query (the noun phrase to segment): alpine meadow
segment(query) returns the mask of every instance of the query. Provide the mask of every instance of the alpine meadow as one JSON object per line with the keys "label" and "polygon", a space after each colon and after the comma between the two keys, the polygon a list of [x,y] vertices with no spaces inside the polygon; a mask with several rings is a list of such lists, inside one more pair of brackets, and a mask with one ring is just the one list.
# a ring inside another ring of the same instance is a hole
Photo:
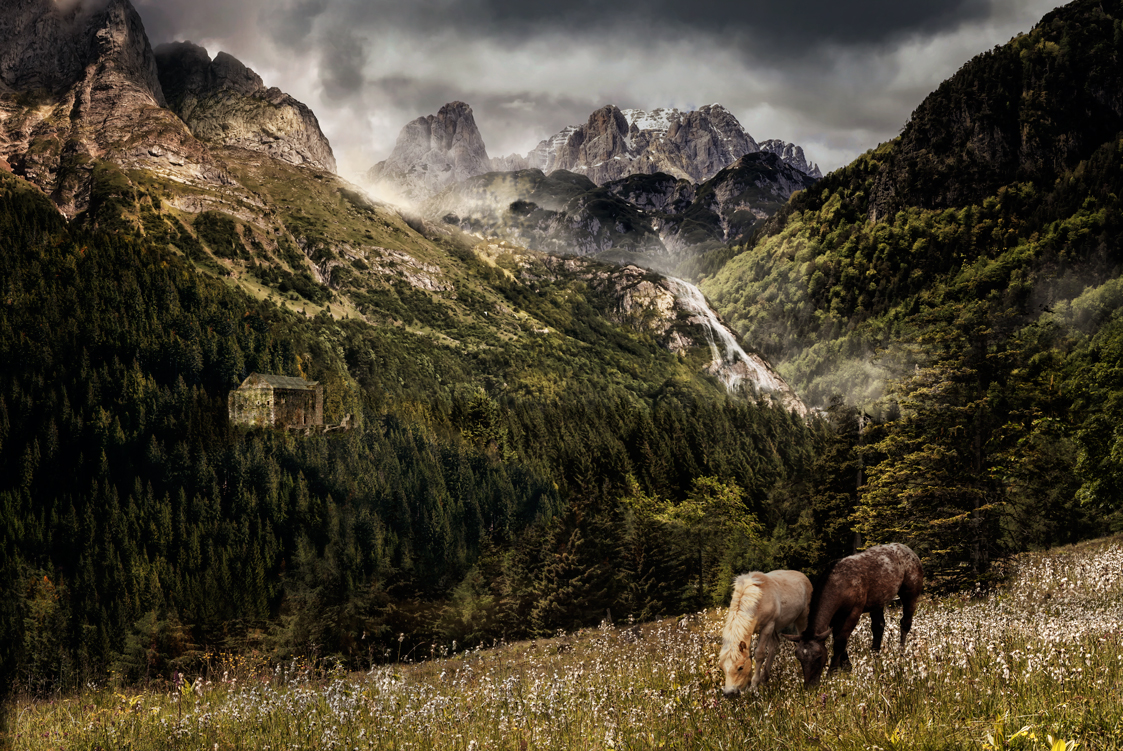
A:
{"label": "alpine meadow", "polygon": [[[488,157],[471,106],[458,100],[404,125],[390,158],[346,174],[313,111],[231,55],[184,41],[152,46],[131,0],[6,0],[0,12],[0,748],[25,749],[722,749],[1123,749],[1123,0],[1075,0],[963,66],[920,103],[896,136],[824,176],[801,145],[754,138],[726,107],[636,109],[609,103],[521,155]],[[792,645],[781,640],[768,679],[722,697],[721,626],[738,575],[792,568],[820,586],[834,560],[893,542],[919,555],[925,584],[905,645],[899,646],[900,601],[889,606],[884,650],[874,653],[865,615],[850,639],[851,667],[806,690]]]}

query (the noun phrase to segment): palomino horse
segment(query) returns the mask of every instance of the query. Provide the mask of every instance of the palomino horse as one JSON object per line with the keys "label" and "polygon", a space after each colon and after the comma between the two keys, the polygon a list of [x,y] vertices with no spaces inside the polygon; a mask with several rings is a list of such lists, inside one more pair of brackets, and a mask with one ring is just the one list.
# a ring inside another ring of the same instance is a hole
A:
{"label": "palomino horse", "polygon": [[799,636],[784,636],[797,643],[796,654],[802,666],[806,687],[814,686],[818,683],[826,662],[826,638],[833,631],[834,643],[829,673],[841,668],[850,669],[850,662],[847,652],[847,642],[863,612],[870,612],[873,637],[872,648],[874,652],[880,651],[885,624],[884,607],[897,595],[901,597],[903,611],[900,623],[900,642],[903,648],[923,585],[923,570],[919,559],[913,551],[903,544],[894,543],[874,547],[860,553],[832,562],[817,582],[810,608],[809,624]]}
{"label": "palomino horse", "polygon": [[[725,673],[723,692],[726,696],[738,695],[750,683],[754,690],[768,678],[778,642],[777,633],[790,626],[794,626],[798,632],[806,628],[812,588],[810,580],[801,572],[781,570],[768,573],[753,572],[739,576],[734,582],[733,593],[723,632],[723,644],[718,661]],[[759,632],[758,643],[751,662],[748,647],[755,632]]]}

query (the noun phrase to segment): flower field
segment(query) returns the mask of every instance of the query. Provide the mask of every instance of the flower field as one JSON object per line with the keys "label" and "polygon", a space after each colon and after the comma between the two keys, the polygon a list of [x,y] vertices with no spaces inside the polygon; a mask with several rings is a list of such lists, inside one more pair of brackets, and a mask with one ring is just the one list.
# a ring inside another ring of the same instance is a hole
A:
{"label": "flower field", "polygon": [[301,662],[272,666],[248,657],[216,657],[206,675],[146,690],[106,686],[48,700],[22,700],[12,707],[9,726],[12,747],[23,750],[310,749],[948,749],[1123,749],[1123,542],[1119,538],[1019,557],[1010,563],[1007,583],[991,591],[922,600],[905,650],[897,648],[896,612],[887,613],[886,650],[872,656],[866,619],[851,638],[852,672],[828,676],[815,691],[804,690],[790,644],[783,644],[774,668],[775,678],[758,694],[722,699],[716,659],[723,612],[711,611],[649,624],[618,624],[558,637],[448,655],[451,645],[433,645],[434,659],[377,666],[365,673],[324,672]]}

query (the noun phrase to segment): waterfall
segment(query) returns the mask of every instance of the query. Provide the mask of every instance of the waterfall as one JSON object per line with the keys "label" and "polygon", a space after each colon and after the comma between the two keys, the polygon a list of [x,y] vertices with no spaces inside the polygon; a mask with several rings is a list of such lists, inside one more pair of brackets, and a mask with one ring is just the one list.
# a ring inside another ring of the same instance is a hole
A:
{"label": "waterfall", "polygon": [[703,294],[695,285],[678,278],[667,277],[681,306],[695,316],[695,321],[705,329],[713,360],[708,369],[721,380],[729,391],[734,391],[747,376],[759,391],[784,393],[785,402],[794,399],[802,408],[801,413],[806,409],[784,381],[758,356],[745,352],[731,332],[719,321],[716,314],[709,306]]}

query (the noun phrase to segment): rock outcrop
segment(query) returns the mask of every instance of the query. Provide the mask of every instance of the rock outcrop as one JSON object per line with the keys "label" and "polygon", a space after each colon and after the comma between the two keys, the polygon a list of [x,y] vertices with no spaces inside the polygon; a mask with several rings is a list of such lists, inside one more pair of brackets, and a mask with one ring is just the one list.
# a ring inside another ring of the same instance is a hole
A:
{"label": "rock outcrop", "polygon": [[806,175],[816,179],[821,179],[823,175],[817,165],[807,161],[802,147],[776,139],[770,139],[759,143],[760,150],[777,155],[785,162]]}
{"label": "rock outcrop", "polygon": [[307,106],[275,87],[267,88],[256,73],[225,52],[219,52],[212,61],[205,49],[190,42],[163,44],[154,51],[160,82],[169,106],[187,125],[196,137],[206,142],[243,148],[264,153],[294,165],[335,172],[336,162],[330,145],[320,128],[317,118]]}
{"label": "rock outcrop", "polygon": [[62,7],[51,0],[8,0],[0,6],[0,156],[10,163],[13,170],[47,192],[64,213],[73,216],[87,207],[95,160],[110,160],[125,168],[148,169],[186,182],[194,180],[218,183],[228,180],[178,118],[166,108],[155,60],[139,15],[127,0],[87,0]]}
{"label": "rock outcrop", "polygon": [[441,107],[437,114],[419,118],[406,125],[400,133],[390,157],[369,170],[366,177],[375,185],[387,184],[408,199],[419,200],[428,198],[451,184],[491,171],[491,161],[474,119],[471,107],[463,102],[452,102]]}

